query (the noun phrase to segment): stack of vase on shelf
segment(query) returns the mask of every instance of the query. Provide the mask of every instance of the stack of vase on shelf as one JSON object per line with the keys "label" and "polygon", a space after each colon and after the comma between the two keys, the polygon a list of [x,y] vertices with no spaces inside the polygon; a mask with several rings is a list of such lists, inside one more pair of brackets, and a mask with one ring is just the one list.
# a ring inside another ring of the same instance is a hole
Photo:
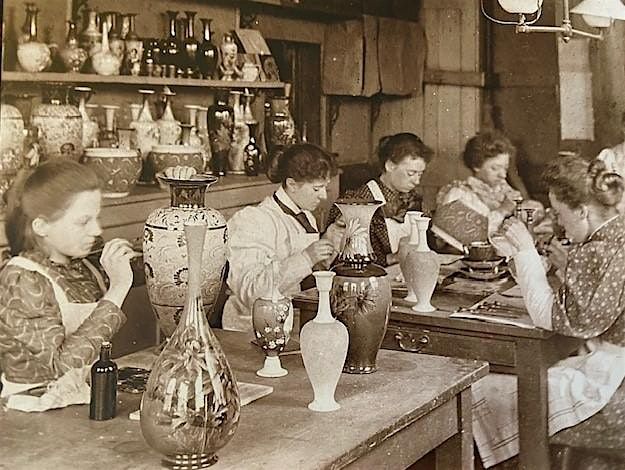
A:
{"label": "stack of vase on shelf", "polygon": [[[210,173],[216,176],[231,174],[257,176],[264,173],[268,161],[267,154],[257,142],[258,122],[252,110],[255,96],[247,90],[242,92],[217,89],[214,103],[209,106],[186,104],[184,108],[185,117],[180,121],[173,115],[172,100],[175,95],[166,85],[160,94],[150,89],[140,89],[141,103],[132,103],[128,113],[117,105],[88,103],[94,92],[88,86],[56,85],[44,87],[41,103],[30,103],[19,107],[3,102],[0,106],[1,113],[0,166],[0,197],[6,191],[21,168],[36,165],[39,161],[65,158],[83,162],[94,167],[102,182],[104,197],[126,197],[137,183],[151,185],[157,182],[155,176],[170,167],[183,166],[192,167],[197,174]],[[287,97],[272,98],[266,120],[264,139],[271,155],[277,155],[285,146],[296,142],[295,124],[289,110]],[[30,109],[30,122],[25,123],[20,110]],[[124,128],[118,124],[129,114],[130,121],[124,121]]]}
{"label": "stack of vase on shelf", "polygon": [[261,79],[260,66],[246,58],[245,54],[241,54],[235,38],[235,33],[230,31],[224,32],[219,48],[214,44],[210,18],[200,18],[202,29],[202,41],[197,40],[195,34],[196,11],[185,11],[185,18],[178,18],[179,11],[167,10],[168,30],[165,38],[139,38],[135,29],[136,13],[122,13],[114,11],[98,12],[92,9],[81,9],[83,26],[79,33],[79,17],[68,21],[66,43],[59,49],[38,40],[38,20],[39,8],[33,3],[25,3],[26,17],[18,38],[17,57],[20,69],[27,72],[38,72],[47,71],[81,73],[95,73],[101,75],[123,75],[177,78],[194,78],[254,81]]}

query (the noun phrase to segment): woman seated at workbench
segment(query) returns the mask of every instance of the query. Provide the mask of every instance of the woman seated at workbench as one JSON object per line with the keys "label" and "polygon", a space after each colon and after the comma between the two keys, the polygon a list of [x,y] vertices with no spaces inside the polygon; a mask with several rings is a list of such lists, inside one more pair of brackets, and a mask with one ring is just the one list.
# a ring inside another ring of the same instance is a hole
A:
{"label": "woman seated at workbench", "polygon": [[[313,267],[322,262],[328,263],[338,254],[338,244],[320,236],[315,218],[312,213],[327,196],[326,188],[337,171],[333,155],[320,147],[306,143],[289,146],[268,171],[271,182],[282,183],[276,192],[254,207],[246,207],[234,214],[228,223],[229,238],[228,247],[229,274],[227,282],[232,293],[225,304],[222,322],[224,329],[247,331],[252,331],[251,309],[255,300],[264,295],[271,295],[273,287],[283,295],[292,296],[300,291],[300,283],[312,273]],[[334,226],[326,234],[336,241],[341,240],[342,228]]]}
{"label": "woman seated at workbench", "polygon": [[[496,130],[490,130],[479,133],[466,143],[463,158],[464,164],[473,174],[464,180],[457,180],[441,188],[436,199],[436,212],[432,223],[434,232],[453,246],[456,240],[465,246],[474,241],[486,241],[489,235],[498,230],[503,220],[514,213],[517,206],[515,201],[522,201],[522,193],[508,185],[507,179],[511,157],[515,154],[515,148],[504,134]],[[525,209],[534,209],[533,220],[538,223],[544,216],[544,208],[539,201],[523,200],[521,207]]]}
{"label": "woman seated at workbench", "polygon": [[[625,216],[619,214],[616,207],[623,195],[624,183],[620,176],[607,170],[601,161],[590,163],[580,157],[560,157],[550,164],[544,174],[552,208],[573,244],[568,253],[562,285],[555,291],[550,285],[531,236],[524,224],[514,217],[503,222],[502,231],[516,266],[516,277],[527,309],[535,325],[568,336],[584,339],[587,352],[561,361],[548,370],[549,415],[548,424],[552,442],[580,449],[591,448],[622,453],[625,448],[625,331]],[[518,452],[517,415],[510,402],[514,397],[515,377],[492,374],[474,386],[474,436],[486,467],[510,457]],[[624,468],[625,464],[612,461],[602,468]],[[590,456],[588,461],[579,461],[579,468],[591,469]]]}
{"label": "woman seated at workbench", "polygon": [[[350,198],[381,201],[384,205],[377,210],[372,219],[370,227],[370,239],[377,263],[386,266],[398,262],[397,253],[400,239],[410,235],[410,222],[404,217],[408,210],[422,210],[422,196],[417,189],[427,164],[433,156],[432,150],[423,143],[419,137],[411,133],[400,133],[381,138],[377,150],[381,172],[380,176],[369,181],[359,188],[344,195]],[[336,220],[340,214],[339,210],[334,206],[329,215],[330,222]]]}
{"label": "woman seated at workbench", "polygon": [[96,360],[103,341],[109,341],[126,320],[120,308],[131,286],[133,278],[130,260],[134,253],[127,240],[115,239],[105,243],[100,260],[107,281],[97,268],[86,259],[96,239],[102,232],[98,219],[102,198],[97,175],[88,167],[69,161],[44,163],[33,171],[23,173],[10,190],[5,228],[12,256],[0,274],[0,365],[2,372],[2,397],[25,391],[57,379],[70,370],[90,365]]}

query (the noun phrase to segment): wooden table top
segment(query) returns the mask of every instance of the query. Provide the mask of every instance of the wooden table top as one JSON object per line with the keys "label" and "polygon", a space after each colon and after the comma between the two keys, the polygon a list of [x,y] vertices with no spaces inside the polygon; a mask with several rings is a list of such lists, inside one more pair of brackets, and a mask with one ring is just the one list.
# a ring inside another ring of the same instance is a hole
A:
{"label": "wooden table top", "polygon": [[[318,469],[325,468],[340,468],[354,461],[373,447],[450,399],[487,373],[489,367],[485,362],[435,356],[413,355],[382,349],[378,356],[378,371],[370,375],[342,375],[337,388],[336,398],[343,408],[332,413],[314,413],[306,407],[312,399],[312,391],[299,354],[283,356],[282,363],[290,374],[280,379],[266,379],[256,376],[255,372],[262,364],[262,354],[243,333],[216,331],[238,381],[265,384],[275,387],[273,393],[243,407],[239,427],[232,441],[218,453],[219,461],[213,468],[261,469],[274,468]],[[0,411],[0,448],[2,452],[0,467],[9,469],[38,468],[56,469],[77,468],[87,464],[92,468],[148,470],[160,467],[160,456],[146,444],[141,434],[139,422],[128,420],[128,414],[138,408],[140,396],[120,392],[117,418],[99,423],[88,419],[88,406],[72,406],[64,409],[31,414],[8,410]],[[146,365],[156,357],[151,351],[144,351],[132,356],[118,359],[118,365]]]}

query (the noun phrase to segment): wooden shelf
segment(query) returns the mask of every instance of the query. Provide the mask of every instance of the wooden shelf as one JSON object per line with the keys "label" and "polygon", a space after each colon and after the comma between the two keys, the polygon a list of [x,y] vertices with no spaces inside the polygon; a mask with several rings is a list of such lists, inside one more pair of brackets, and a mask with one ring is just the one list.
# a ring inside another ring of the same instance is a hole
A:
{"label": "wooden shelf", "polygon": [[210,80],[205,79],[173,78],[120,75],[108,76],[93,74],[88,74],[67,72],[63,73],[47,72],[34,73],[9,71],[2,71],[2,83],[18,82],[29,83],[68,83],[134,85],[145,86],[166,85],[174,87],[181,86],[191,87],[226,88],[280,89],[285,87],[285,82],[273,81],[266,81],[262,82]]}

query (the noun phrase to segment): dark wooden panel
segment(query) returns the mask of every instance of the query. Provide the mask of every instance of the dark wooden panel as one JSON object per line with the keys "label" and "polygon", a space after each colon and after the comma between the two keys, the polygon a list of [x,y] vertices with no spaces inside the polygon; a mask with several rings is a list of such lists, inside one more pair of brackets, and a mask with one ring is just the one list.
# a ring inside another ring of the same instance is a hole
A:
{"label": "dark wooden panel", "polygon": [[390,324],[387,330],[382,347],[388,349],[400,350],[410,352],[415,352],[472,359],[484,360],[494,364],[513,367],[516,363],[515,345],[513,341],[507,341],[484,337],[452,334],[433,329],[416,327],[406,325]]}

